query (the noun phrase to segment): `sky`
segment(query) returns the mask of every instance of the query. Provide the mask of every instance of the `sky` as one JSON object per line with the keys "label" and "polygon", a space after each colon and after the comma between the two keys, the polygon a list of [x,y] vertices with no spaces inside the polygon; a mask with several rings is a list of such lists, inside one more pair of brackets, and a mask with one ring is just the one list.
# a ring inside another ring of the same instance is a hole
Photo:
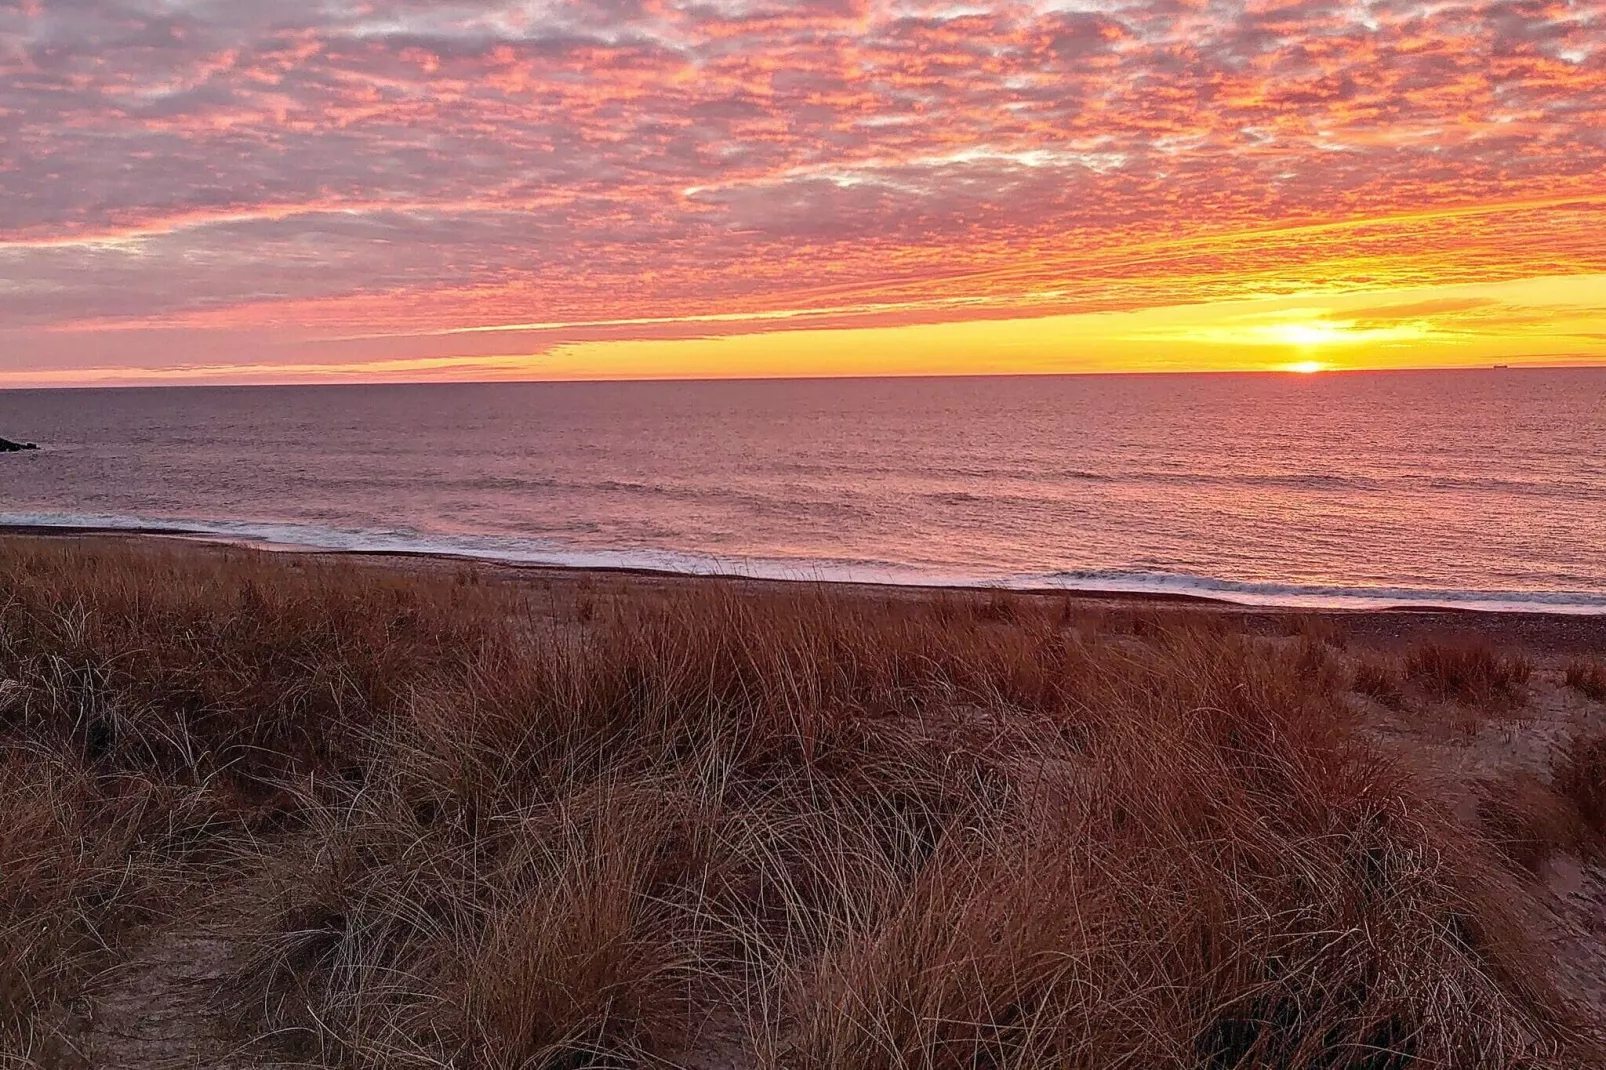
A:
{"label": "sky", "polygon": [[167,383],[1134,371],[1606,363],[1606,0],[1256,0],[1092,0],[986,3],[844,0],[0,0],[0,386]]}

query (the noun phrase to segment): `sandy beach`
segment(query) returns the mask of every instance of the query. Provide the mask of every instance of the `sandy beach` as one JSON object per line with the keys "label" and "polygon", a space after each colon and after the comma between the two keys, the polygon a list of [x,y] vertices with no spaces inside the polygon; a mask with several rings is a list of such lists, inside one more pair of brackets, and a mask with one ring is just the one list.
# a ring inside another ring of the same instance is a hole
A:
{"label": "sandy beach", "polygon": [[1606,614],[1489,611],[1444,607],[1405,606],[1386,609],[1316,609],[1294,606],[1254,606],[1202,595],[1156,592],[1115,593],[1059,588],[1002,590],[995,588],[756,579],[738,576],[705,576],[638,568],[568,567],[500,562],[448,554],[342,551],[290,546],[256,547],[252,543],[179,530],[156,534],[107,528],[15,525],[0,527],[0,538],[38,538],[83,541],[178,543],[202,552],[219,547],[247,550],[287,557],[344,561],[354,566],[436,577],[469,571],[494,582],[559,590],[602,584],[633,590],[675,591],[710,587],[749,592],[782,591],[794,587],[828,590],[837,596],[874,601],[910,601],[990,595],[1038,603],[1069,602],[1083,611],[1219,614],[1240,628],[1270,632],[1285,628],[1291,617],[1326,623],[1352,637],[1383,648],[1400,647],[1422,638],[1446,634],[1481,637],[1505,645],[1514,645],[1546,658],[1606,652]]}

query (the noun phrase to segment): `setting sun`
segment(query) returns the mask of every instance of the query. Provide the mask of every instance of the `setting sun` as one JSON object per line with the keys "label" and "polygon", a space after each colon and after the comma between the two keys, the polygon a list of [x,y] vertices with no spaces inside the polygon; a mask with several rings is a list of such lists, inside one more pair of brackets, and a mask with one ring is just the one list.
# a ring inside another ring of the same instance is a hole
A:
{"label": "setting sun", "polygon": [[1305,374],[1312,374],[1326,370],[1329,366],[1319,361],[1307,360],[1284,365],[1282,370],[1292,373]]}

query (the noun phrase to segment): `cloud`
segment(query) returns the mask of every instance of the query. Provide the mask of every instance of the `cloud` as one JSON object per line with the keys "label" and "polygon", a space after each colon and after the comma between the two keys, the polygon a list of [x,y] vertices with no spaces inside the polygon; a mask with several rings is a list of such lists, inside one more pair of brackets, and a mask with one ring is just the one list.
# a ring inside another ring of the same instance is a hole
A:
{"label": "cloud", "polygon": [[0,18],[0,326],[51,331],[107,323],[291,325],[334,331],[400,323],[426,329],[498,322],[643,318],[900,300],[1107,308],[1336,285],[1361,288],[1602,270],[1606,166],[1606,19],[1596,5],[1550,0],[1382,0],[1364,5],[1118,0],[1091,10],[1024,0],[957,6],[920,0],[595,0],[401,0],[380,5],[298,0],[5,0]]}

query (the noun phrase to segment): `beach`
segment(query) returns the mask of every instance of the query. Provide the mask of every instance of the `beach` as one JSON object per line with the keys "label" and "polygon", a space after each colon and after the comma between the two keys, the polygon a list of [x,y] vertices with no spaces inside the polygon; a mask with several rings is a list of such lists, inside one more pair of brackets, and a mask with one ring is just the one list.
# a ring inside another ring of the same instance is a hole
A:
{"label": "beach", "polygon": [[639,566],[555,565],[501,561],[447,552],[370,550],[331,550],[312,546],[276,545],[195,531],[150,532],[115,528],[59,525],[0,525],[0,537],[188,546],[203,552],[208,548],[231,548],[288,557],[340,561],[354,566],[421,576],[454,576],[468,570],[481,577],[508,585],[563,590],[612,583],[634,591],[721,589],[751,593],[802,588],[830,591],[834,596],[871,601],[916,602],[993,596],[1043,604],[1065,601],[1085,612],[1183,611],[1227,617],[1236,628],[1275,632],[1293,620],[1320,621],[1382,648],[1402,648],[1413,640],[1451,633],[1520,647],[1545,658],[1606,652],[1606,613],[1563,607],[1554,611],[1472,610],[1450,601],[1388,605],[1382,596],[1372,596],[1379,608],[1351,609],[1238,602],[1228,597],[1166,591],[1107,591],[1082,588],[873,582],[865,581],[763,578],[739,574],[704,574]]}
{"label": "beach", "polygon": [[1606,1013],[1606,893],[1599,763],[1606,759],[1606,618],[1575,615],[1267,609],[1194,598],[806,583],[511,565],[429,556],[276,551],[170,537],[14,532],[0,536],[0,826],[9,956],[0,962],[7,1051],[46,1065],[342,1065],[429,1058],[485,1065],[882,1066],[915,1062],[1047,1066],[1090,1051],[1093,1065],[1416,1065],[1357,1054],[1380,1050],[1459,1065],[1596,1065]]}

